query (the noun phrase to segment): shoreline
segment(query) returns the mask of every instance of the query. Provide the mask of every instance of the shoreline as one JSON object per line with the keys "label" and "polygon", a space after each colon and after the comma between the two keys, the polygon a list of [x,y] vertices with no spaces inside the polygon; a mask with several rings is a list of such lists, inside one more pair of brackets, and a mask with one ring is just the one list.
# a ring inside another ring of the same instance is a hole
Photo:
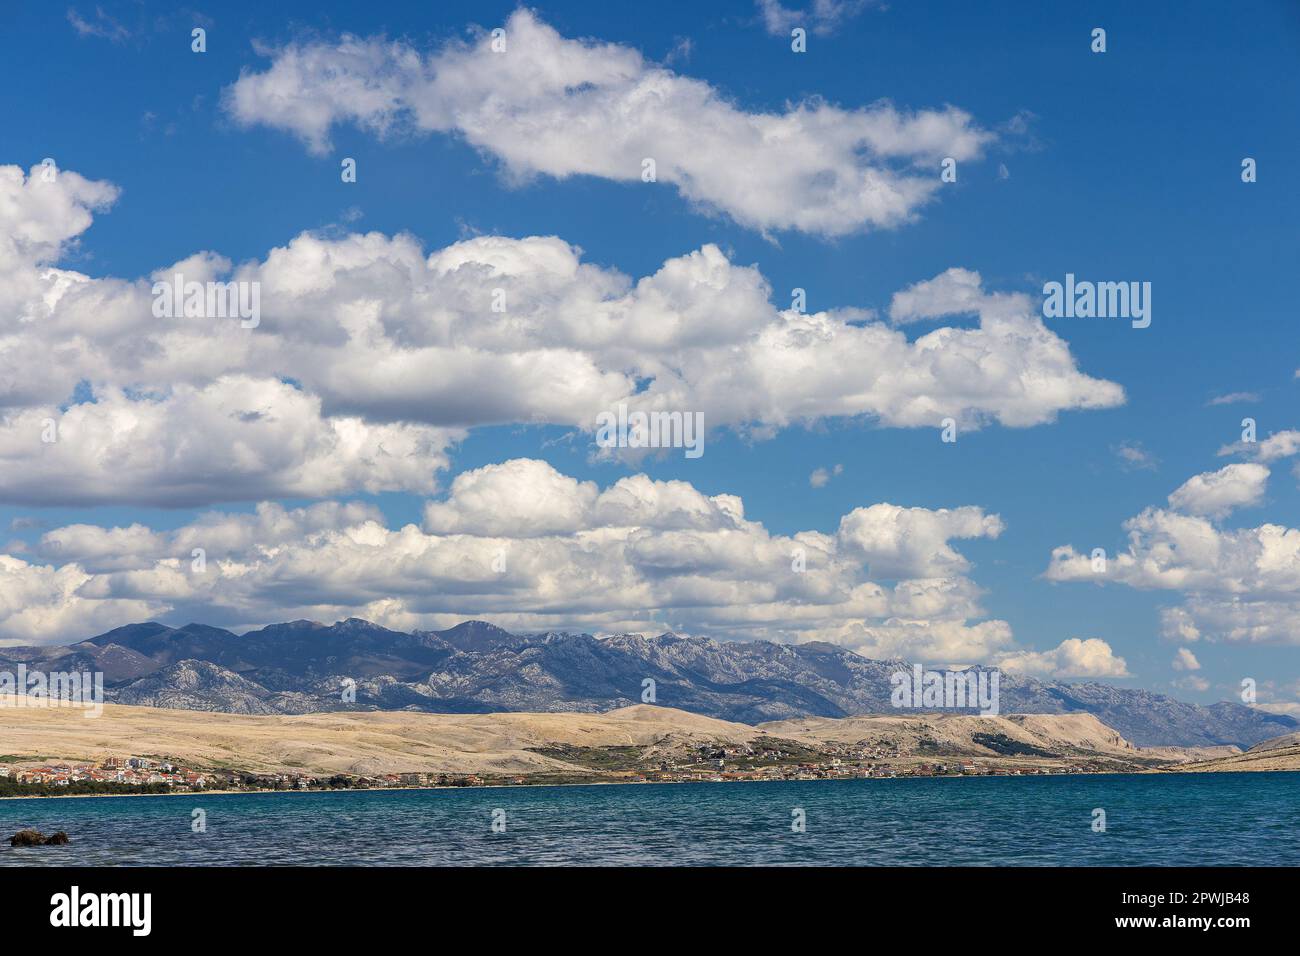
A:
{"label": "shoreline", "polygon": [[[565,783],[511,784],[485,784],[473,786],[378,787],[298,790],[227,790],[179,791],[164,793],[102,794],[57,794],[0,797],[0,801],[29,800],[45,801],[49,800],[170,797],[196,797],[224,795],[255,796],[273,794],[304,794],[379,793],[442,791],[520,790],[596,786],[669,786],[792,783],[837,783],[866,780],[951,780],[1023,777],[1027,779],[1059,778],[1167,775],[1202,776],[1202,771],[1161,770],[1107,771],[1091,773],[1038,775],[983,774],[873,777],[854,777],[800,780],[656,781],[600,780]],[[1289,768],[1261,771],[1239,770],[1216,772],[1220,774],[1300,773]]]}

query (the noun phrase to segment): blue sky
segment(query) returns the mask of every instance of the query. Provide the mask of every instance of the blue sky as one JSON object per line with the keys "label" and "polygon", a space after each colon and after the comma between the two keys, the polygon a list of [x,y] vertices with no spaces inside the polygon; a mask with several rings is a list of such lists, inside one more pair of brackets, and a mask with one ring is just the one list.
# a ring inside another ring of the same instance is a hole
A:
{"label": "blue sky", "polygon": [[[284,48],[383,36],[427,56],[508,21],[514,4],[314,4],[281,11],[237,2],[189,14],[141,3],[9,8],[0,40],[5,163],[28,169],[49,155],[61,168],[120,188],[116,201],[58,249],[57,265],[91,276],[136,280],[202,250],[253,263],[304,231],[413,233],[426,254],[474,236],[557,236],[583,251],[583,261],[638,279],[711,242],[736,266],[757,266],[783,309],[794,286],[807,289],[809,312],[865,307],[887,318],[892,294],[955,267],[979,272],[985,292],[1023,293],[1039,304],[1043,282],[1065,276],[1152,283],[1151,328],[1101,319],[1044,319],[1084,375],[1123,386],[1119,407],[1059,410],[1047,423],[1011,428],[992,419],[945,445],[935,427],[895,426],[872,414],[816,416],[764,438],[711,429],[702,459],[667,454],[636,463],[602,460],[573,423],[478,425],[449,447],[433,498],[442,498],[458,474],[518,458],[543,459],[563,475],[605,487],[632,473],[688,482],[704,495],[736,495],[771,535],[835,531],[843,515],[878,502],[925,510],[974,505],[1005,523],[1000,535],[954,541],[983,610],[966,621],[1003,620],[1015,638],[996,653],[1045,652],[1072,638],[1100,638],[1128,667],[1097,675],[1209,702],[1233,695],[1241,677],[1256,677],[1279,706],[1300,700],[1299,625],[1275,625],[1234,639],[1202,620],[1197,640],[1170,640],[1161,611],[1213,593],[1144,583],[1045,579],[1053,548],[1125,550],[1125,523],[1195,477],[1252,457],[1217,454],[1240,437],[1242,417],[1256,418],[1261,439],[1299,427],[1294,275],[1300,202],[1290,169],[1298,144],[1300,13],[1293,4],[1264,2],[1188,16],[1175,4],[1072,3],[994,12],[963,3],[868,5],[809,38],[804,55],[766,28],[756,5],[537,5],[535,15],[565,39],[617,44],[712,88],[745,114],[777,113],[809,100],[858,111],[886,99],[903,111],[959,108],[989,139],[906,223],[831,234],[744,224],[722,204],[687,200],[673,186],[582,175],[512,179],[502,158],[459,134],[400,126],[381,136],[345,120],[329,127],[329,148],[315,153],[291,125],[236,116],[223,99],[242,74],[262,75]],[[206,512],[250,513],[260,498],[163,508],[144,490],[114,504],[6,499],[0,513],[17,558],[50,564],[40,536],[64,525],[184,527]],[[1269,524],[1295,528],[1300,511],[1293,458],[1273,459],[1265,490],[1210,523],[1224,534]],[[106,578],[104,588],[173,607],[162,615],[241,625],[276,619],[271,606],[168,599],[159,586]],[[267,495],[290,509],[326,499],[373,503],[392,527],[420,522],[427,493],[345,488],[324,496]],[[714,628],[683,599],[657,621],[732,638],[750,633],[733,618]],[[1275,619],[1300,598],[1271,581],[1238,590]],[[4,639],[73,639],[66,623],[42,633],[15,622]],[[971,326],[970,316],[901,327],[911,339],[942,325]],[[1199,670],[1173,670],[1170,662],[1181,645],[1194,653]],[[358,182],[340,182],[339,158],[357,159]],[[190,52],[190,28],[206,27],[207,53]],[[1107,52],[1090,52],[1090,30],[1107,29]],[[1242,157],[1258,161],[1258,182],[1241,182]],[[816,489],[809,474],[838,464],[842,471]],[[496,616],[469,601],[463,616]],[[1222,405],[1210,401],[1235,392],[1251,397]],[[797,629],[751,630],[788,639]],[[285,611],[312,603],[294,594]]]}

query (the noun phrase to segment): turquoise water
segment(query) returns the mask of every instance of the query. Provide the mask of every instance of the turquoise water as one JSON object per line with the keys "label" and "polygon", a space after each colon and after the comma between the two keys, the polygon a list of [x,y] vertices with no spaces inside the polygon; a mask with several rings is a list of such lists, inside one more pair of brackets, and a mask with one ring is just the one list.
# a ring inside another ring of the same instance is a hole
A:
{"label": "turquoise water", "polygon": [[[0,865],[562,865],[1300,865],[1300,773],[1237,773],[1185,775],[1097,775],[608,786],[0,800],[0,836],[28,826],[68,832],[73,842],[68,847],[0,848]],[[792,811],[799,807],[806,814],[806,832],[791,832]],[[206,833],[191,831],[192,810],[206,811]],[[1093,808],[1105,809],[1107,832],[1093,832]],[[492,814],[504,809],[506,832],[492,833]]]}

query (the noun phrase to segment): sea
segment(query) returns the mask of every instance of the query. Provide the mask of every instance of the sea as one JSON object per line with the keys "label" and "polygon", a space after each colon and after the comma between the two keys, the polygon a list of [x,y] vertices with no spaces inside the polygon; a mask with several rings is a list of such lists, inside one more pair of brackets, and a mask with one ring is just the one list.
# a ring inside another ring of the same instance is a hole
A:
{"label": "sea", "polygon": [[[226,794],[0,800],[0,866],[120,865],[523,866],[600,865],[637,866],[877,866],[969,866],[1300,865],[1300,773],[1234,773],[925,778]],[[70,845],[11,849],[6,837],[25,827],[69,833]]]}

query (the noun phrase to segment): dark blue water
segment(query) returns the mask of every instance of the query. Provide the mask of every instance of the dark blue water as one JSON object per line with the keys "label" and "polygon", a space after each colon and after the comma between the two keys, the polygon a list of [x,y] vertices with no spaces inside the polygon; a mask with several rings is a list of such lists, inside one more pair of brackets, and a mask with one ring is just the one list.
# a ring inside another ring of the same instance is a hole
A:
{"label": "dark blue water", "polygon": [[[1177,775],[1099,775],[561,787],[0,800],[0,837],[30,825],[44,831],[66,830],[74,841],[68,847],[0,848],[0,865],[261,865],[545,865],[578,864],[648,865],[1300,865],[1300,773],[1220,773]],[[206,833],[190,829],[194,808],[206,811]],[[1093,832],[1093,808],[1106,810],[1106,833]],[[806,814],[806,833],[790,829],[795,807]],[[492,813],[504,809],[506,832],[492,833]]]}

